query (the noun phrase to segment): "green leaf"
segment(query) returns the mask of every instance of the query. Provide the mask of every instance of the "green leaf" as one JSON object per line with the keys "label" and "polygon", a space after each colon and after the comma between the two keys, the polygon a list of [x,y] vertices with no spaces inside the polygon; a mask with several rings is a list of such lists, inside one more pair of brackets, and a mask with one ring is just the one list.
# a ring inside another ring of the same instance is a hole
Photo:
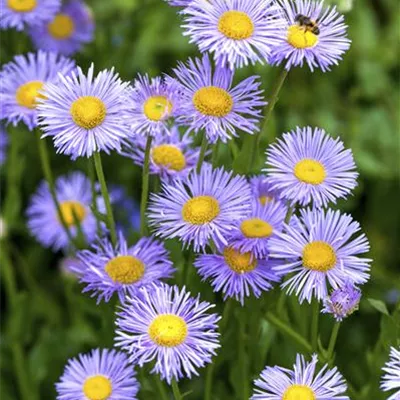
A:
{"label": "green leaf", "polygon": [[389,314],[386,305],[383,301],[375,299],[368,298],[369,303],[377,310],[382,313],[388,316]]}

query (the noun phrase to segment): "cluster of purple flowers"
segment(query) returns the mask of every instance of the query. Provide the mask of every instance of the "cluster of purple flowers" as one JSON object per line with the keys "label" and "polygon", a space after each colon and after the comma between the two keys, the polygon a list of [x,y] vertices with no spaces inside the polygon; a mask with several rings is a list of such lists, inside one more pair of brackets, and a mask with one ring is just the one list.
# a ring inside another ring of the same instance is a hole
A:
{"label": "cluster of purple flowers", "polygon": [[[343,18],[334,7],[323,8],[322,2],[307,0],[171,0],[170,5],[182,7],[184,34],[206,54],[177,65],[171,76],[150,77],[141,74],[131,84],[122,81],[113,69],[95,73],[93,63],[86,73],[72,61],[58,54],[71,55],[93,38],[93,18],[83,2],[72,0],[62,6],[58,0],[1,0],[2,12],[0,28],[27,28],[39,52],[17,57],[1,69],[0,77],[4,83],[0,90],[1,118],[14,125],[22,121],[31,129],[42,129],[42,138],[51,137],[56,151],[74,159],[116,151],[161,179],[161,189],[151,194],[147,214],[153,236],[141,237],[134,245],[129,245],[128,234],[121,226],[116,243],[109,239],[106,226],[98,216],[106,213],[106,204],[97,196],[98,186],[78,171],[58,178],[54,187],[59,204],[55,204],[48,183],[43,182],[32,197],[27,213],[29,230],[41,244],[54,250],[71,250],[66,228],[74,239],[81,235],[90,247],[76,252],[68,261],[68,269],[78,276],[86,292],[106,303],[116,294],[121,302],[116,322],[116,345],[128,354],[106,350],[97,350],[70,361],[57,387],[59,400],[134,399],[139,388],[132,366],[154,362],[153,371],[169,383],[198,374],[197,370],[211,362],[219,347],[218,314],[208,312],[214,305],[194,297],[184,288],[164,283],[176,272],[163,240],[176,239],[196,253],[194,265],[199,275],[226,298],[234,298],[243,305],[249,295],[259,297],[278,283],[290,294],[295,293],[301,301],[324,301],[323,312],[332,314],[339,322],[357,309],[361,294],[358,287],[369,280],[371,260],[362,256],[369,251],[369,242],[352,216],[328,208],[329,204],[348,197],[356,187],[358,175],[352,153],[339,138],[332,138],[321,128],[301,127],[285,134],[266,150],[266,167],[261,175],[246,177],[202,161],[209,151],[195,147],[196,135],[202,131],[207,143],[228,142],[243,133],[258,134],[265,101],[259,77],[255,75],[234,84],[235,69],[258,62],[279,65],[284,63],[287,70],[304,64],[325,71],[338,62],[350,46]],[[345,381],[336,368],[325,366],[316,374],[317,355],[308,363],[298,354],[293,371],[278,367],[266,367],[257,381],[253,399],[347,399]],[[130,225],[138,214],[120,187],[110,192],[113,207],[126,208]]]}

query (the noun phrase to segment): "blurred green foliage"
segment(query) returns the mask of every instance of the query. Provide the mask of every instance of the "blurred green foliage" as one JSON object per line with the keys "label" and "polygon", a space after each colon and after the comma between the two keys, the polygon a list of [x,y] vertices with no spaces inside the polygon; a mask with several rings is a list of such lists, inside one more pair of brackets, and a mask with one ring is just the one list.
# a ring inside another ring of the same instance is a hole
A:
{"label": "blurred green foliage", "polygon": [[[268,133],[259,150],[261,157],[267,145],[283,132],[293,129],[297,125],[316,125],[324,128],[334,136],[339,135],[354,152],[360,175],[355,195],[338,206],[360,221],[371,242],[371,256],[374,260],[371,280],[363,289],[363,298],[359,311],[343,323],[339,335],[335,362],[353,388],[351,399],[365,400],[386,398],[378,389],[382,365],[387,360],[389,345],[400,344],[400,319],[399,186],[399,60],[400,16],[398,2],[391,0],[330,0],[345,12],[353,45],[340,64],[329,73],[311,72],[306,68],[291,71],[281,93]],[[62,275],[59,266],[60,254],[54,254],[40,247],[29,234],[25,225],[24,209],[42,177],[33,135],[21,127],[8,129],[12,139],[16,144],[1,172],[2,215],[8,215],[8,238],[1,243],[2,273],[6,262],[16,281],[16,302],[12,305],[2,286],[1,386],[2,400],[19,399],[17,379],[26,379],[30,390],[28,399],[55,399],[54,383],[61,374],[68,358],[97,346],[113,346],[113,304],[95,306],[94,300],[80,293],[80,287],[72,278]],[[94,61],[97,70],[114,66],[124,79],[133,80],[138,72],[154,75],[171,71],[176,62],[198,54],[196,50],[181,33],[180,16],[162,0],[98,0],[90,2],[97,25],[95,41],[77,56],[77,62],[85,69]],[[247,330],[238,343],[236,333],[241,327],[234,315],[243,311],[235,306],[214,370],[215,380],[213,399],[239,398],[242,389],[238,383],[242,381],[238,361],[241,351],[247,351],[249,385],[266,364],[288,366],[293,363],[295,352],[302,350],[277,333],[264,318],[265,311],[276,305],[280,292],[276,290],[265,295],[259,304],[252,300],[246,306],[253,310],[247,321]],[[109,182],[123,184],[130,195],[139,198],[140,170],[128,160],[114,155],[106,158],[105,171]],[[2,63],[7,62],[16,53],[27,50],[31,47],[24,33],[5,32],[1,34]],[[255,72],[261,76],[267,98],[279,70],[274,68],[258,65],[237,73],[238,80]],[[289,321],[307,321],[309,308],[297,304],[296,297],[287,299],[288,309],[281,317]],[[80,160],[73,164],[65,157],[52,154],[52,164],[55,175],[74,169],[87,169],[86,160]],[[222,311],[220,299],[192,272],[189,286],[193,292],[200,291],[205,299],[218,302],[218,310]],[[187,398],[201,398],[206,371],[201,371],[201,377],[183,383],[183,391],[194,391]],[[156,398],[153,384],[146,371],[139,374],[142,382],[141,398]],[[321,334],[326,343],[332,324],[329,316],[321,316]],[[183,262],[179,244],[172,242],[167,244],[173,252],[176,265],[181,266]],[[231,162],[228,148],[221,150],[220,164]],[[15,359],[22,359],[23,370],[18,376]],[[302,323],[300,329],[305,335],[310,328]],[[12,277],[2,274],[3,283]]]}

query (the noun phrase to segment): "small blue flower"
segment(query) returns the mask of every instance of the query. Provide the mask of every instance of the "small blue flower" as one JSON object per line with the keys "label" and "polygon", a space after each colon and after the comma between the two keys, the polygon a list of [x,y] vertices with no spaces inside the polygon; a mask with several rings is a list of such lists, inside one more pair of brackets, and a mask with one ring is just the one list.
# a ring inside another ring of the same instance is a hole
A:
{"label": "small blue flower", "polygon": [[79,0],[70,0],[64,4],[59,12],[47,23],[36,26],[32,26],[29,31],[33,43],[36,48],[48,51],[52,51],[69,56],[79,51],[83,45],[92,41],[94,33],[94,21],[91,11],[85,3]]}
{"label": "small blue flower", "polygon": [[351,399],[343,394],[347,391],[347,386],[342,376],[335,366],[333,369],[328,369],[327,363],[316,374],[316,367],[318,359],[316,354],[312,355],[312,362],[306,362],[304,356],[297,354],[296,358],[296,362],[291,370],[277,366],[271,367],[267,366],[262,372],[260,378],[255,380],[255,384],[256,388],[251,400],[295,400],[299,399],[306,400],[312,400],[316,399],[321,400],[349,400]]}
{"label": "small blue flower", "polygon": [[77,257],[83,265],[80,282],[86,285],[83,292],[92,292],[92,296],[96,296],[98,304],[101,300],[108,302],[116,291],[122,303],[126,295],[130,295],[134,294],[142,287],[158,281],[165,278],[170,278],[175,271],[169,258],[169,254],[162,243],[152,238],[142,237],[134,246],[128,247],[127,243],[121,232],[118,237],[118,244],[114,247],[108,239],[103,239],[92,245],[92,250],[84,250],[77,253]]}
{"label": "small blue flower", "polygon": [[[384,373],[381,382],[381,389],[384,391],[388,391],[400,388],[400,348],[390,347],[390,357],[389,361],[385,365],[385,367],[381,369]],[[387,400],[398,400],[400,397],[400,390],[397,391],[387,398]]]}
{"label": "small blue flower", "polygon": [[346,282],[345,285],[334,290],[328,298],[324,299],[324,308],[320,311],[323,313],[328,313],[333,314],[334,318],[338,321],[342,321],[346,317],[350,315],[358,309],[359,304],[361,296],[361,291],[350,282]]}
{"label": "small blue flower", "polygon": [[217,65],[213,71],[209,58],[206,54],[202,59],[189,59],[187,65],[180,63],[174,71],[176,78],[181,85],[182,101],[177,119],[178,123],[188,126],[190,131],[198,132],[204,129],[209,142],[215,143],[219,138],[222,142],[226,142],[234,136],[238,136],[237,130],[241,130],[249,134],[253,134],[259,130],[259,122],[262,117],[262,108],[266,103],[263,97],[258,76],[248,77],[233,88],[233,73],[230,69]]}
{"label": "small blue flower", "polygon": [[76,358],[70,359],[60,380],[56,385],[57,395],[57,400],[135,400],[139,390],[139,386],[133,366],[129,364],[127,356],[123,353],[114,350],[102,349],[96,349],[87,354],[81,354]]}
{"label": "small blue flower", "polygon": [[155,360],[155,365],[151,373],[157,373],[170,384],[172,379],[179,380],[185,376],[190,378],[194,375],[198,375],[197,369],[203,367],[212,361],[212,357],[220,346],[218,342],[217,323],[220,319],[219,315],[206,313],[215,305],[200,301],[199,296],[192,298],[185,288],[180,289],[176,286],[169,286],[164,284],[141,289],[139,295],[128,298],[117,315],[116,323],[117,327],[116,346],[120,347],[128,353],[131,362],[140,366]]}
{"label": "small blue flower", "polygon": [[259,201],[262,205],[266,205],[270,202],[276,202],[281,200],[280,190],[272,189],[271,179],[264,175],[258,175],[250,178],[250,183],[253,195],[255,199]]}

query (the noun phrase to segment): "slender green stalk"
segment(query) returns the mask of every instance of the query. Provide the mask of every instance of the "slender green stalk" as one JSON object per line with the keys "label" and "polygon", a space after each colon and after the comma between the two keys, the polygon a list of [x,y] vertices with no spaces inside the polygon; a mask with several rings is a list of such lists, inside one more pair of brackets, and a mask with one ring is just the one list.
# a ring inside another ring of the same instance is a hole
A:
{"label": "slender green stalk", "polygon": [[289,205],[288,203],[288,208],[285,218],[284,222],[287,224],[289,224],[291,218],[293,214],[295,209],[295,205]]}
{"label": "slender green stalk", "polygon": [[333,327],[330,338],[327,353],[327,360],[329,364],[331,364],[333,360],[332,361],[335,346],[338,334],[340,327],[340,322],[336,322],[334,326]]}
{"label": "slender green stalk", "polygon": [[[90,157],[88,160],[88,173],[91,184],[92,202],[92,206],[96,213],[97,214],[99,213],[97,201],[97,194],[95,184],[96,186],[96,174],[93,161]],[[96,227],[97,235],[100,236],[101,234],[101,224],[99,218],[98,219],[96,215]]]}
{"label": "slender green stalk", "polygon": [[218,140],[214,145],[212,151],[212,166],[215,167],[217,166],[218,154],[219,150],[219,146],[220,142]]}
{"label": "slender green stalk", "polygon": [[314,300],[312,305],[311,328],[311,339],[312,351],[316,351],[317,350],[318,340],[318,335],[319,315],[320,311],[319,306],[319,302],[316,300]]}
{"label": "slender green stalk", "polygon": [[249,384],[247,364],[246,338],[247,316],[247,310],[239,310],[239,331],[238,340],[239,338],[238,345],[238,353],[239,363],[241,371],[242,387],[242,396],[243,400],[249,400]]}
{"label": "slender green stalk", "polygon": [[213,376],[215,365],[215,360],[208,365],[206,373],[205,383],[204,396],[204,400],[212,400],[212,392]]}
{"label": "slender green stalk", "polygon": [[107,214],[107,218],[108,222],[107,224],[110,231],[111,240],[114,246],[116,245],[117,241],[115,222],[112,210],[110,198],[104,174],[101,158],[100,152],[95,152],[93,155],[94,163],[98,179],[100,184],[101,190],[102,195],[104,200]]}
{"label": "slender green stalk", "polygon": [[203,137],[202,140],[200,153],[198,161],[196,168],[196,172],[199,173],[201,172],[202,165],[205,158],[205,156],[207,149],[208,143],[207,138],[205,133],[203,133]]}
{"label": "slender green stalk", "polygon": [[[18,383],[19,390],[21,396],[21,400],[29,400],[36,399],[37,397],[34,389],[30,383],[25,368],[26,363],[24,359],[22,346],[16,339],[12,339],[11,347],[13,359],[14,368]],[[14,266],[12,265],[7,253],[4,243],[1,243],[1,272],[3,275],[3,280],[8,299],[10,306],[10,314],[16,313],[18,305],[17,300],[17,287],[14,272]]]}
{"label": "slender green stalk", "polygon": [[230,297],[225,303],[220,326],[220,331],[223,332],[228,322],[228,318],[230,314],[233,305],[233,301]]}
{"label": "slender green stalk", "polygon": [[144,164],[142,172],[142,190],[141,197],[140,214],[141,218],[140,223],[140,230],[141,236],[145,236],[147,228],[146,219],[146,214],[145,216],[147,205],[148,194],[149,188],[149,175],[150,153],[152,140],[152,136],[149,135],[147,138],[145,153]]}
{"label": "slender green stalk", "polygon": [[173,379],[171,383],[172,388],[173,392],[173,393],[175,400],[182,400],[183,398],[180,391],[177,383],[175,379]]}
{"label": "slender green stalk", "polygon": [[76,239],[72,235],[66,222],[63,216],[57,197],[54,180],[51,169],[49,156],[45,139],[41,139],[41,133],[39,129],[36,129],[36,135],[39,153],[43,171],[44,175],[49,187],[50,193],[57,210],[58,217],[62,225],[70,243],[76,248],[79,248],[79,244]]}
{"label": "slender green stalk", "polygon": [[250,153],[249,162],[249,173],[253,168],[256,157],[257,151],[260,143],[261,137],[265,135],[267,130],[267,127],[276,103],[277,103],[279,94],[285,80],[288,74],[288,70],[283,67],[276,81],[273,89],[267,106],[265,110],[264,117],[264,122],[262,128],[259,132],[255,134],[252,148]]}
{"label": "slender green stalk", "polygon": [[160,395],[161,400],[169,400],[169,396],[168,396],[165,388],[163,383],[158,375],[154,375],[154,380],[157,387],[158,391]]}
{"label": "slender green stalk", "polygon": [[290,338],[301,346],[305,350],[308,352],[312,352],[312,348],[308,341],[295,331],[288,325],[276,316],[271,312],[267,312],[266,319],[282,333]]}

